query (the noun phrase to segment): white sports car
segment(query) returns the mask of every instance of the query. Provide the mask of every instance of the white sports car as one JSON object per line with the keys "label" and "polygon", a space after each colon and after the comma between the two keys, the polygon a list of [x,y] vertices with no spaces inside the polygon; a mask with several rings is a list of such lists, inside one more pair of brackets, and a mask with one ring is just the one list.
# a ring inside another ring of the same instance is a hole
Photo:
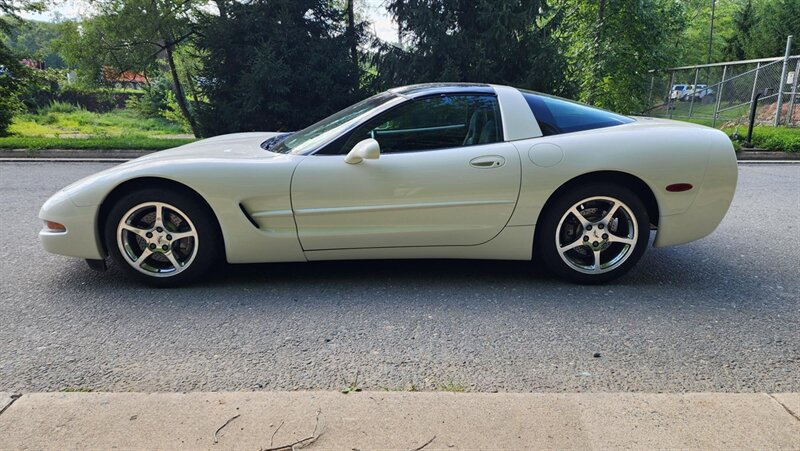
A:
{"label": "white sports car", "polygon": [[606,282],[627,272],[643,255],[652,229],[657,229],[654,247],[686,243],[707,235],[717,227],[731,203],[737,180],[736,157],[730,140],[720,131],[687,123],[619,115],[558,98],[505,86],[451,83],[406,86],[375,95],[295,133],[246,133],[221,136],[145,156],[80,180],[51,197],[39,212],[46,227],[39,233],[46,251],[87,259],[91,268],[104,269],[107,256],[135,277],[156,286],[173,286],[196,280],[218,263],[285,262],[344,259],[450,258],[532,260],[579,284]]}

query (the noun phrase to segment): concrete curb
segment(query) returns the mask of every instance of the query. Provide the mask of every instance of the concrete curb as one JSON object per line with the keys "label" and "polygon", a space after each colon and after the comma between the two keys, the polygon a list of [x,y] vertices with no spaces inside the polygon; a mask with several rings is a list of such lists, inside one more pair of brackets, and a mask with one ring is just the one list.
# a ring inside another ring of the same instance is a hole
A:
{"label": "concrete curb", "polygon": [[6,449],[267,449],[315,437],[314,446],[323,449],[421,449],[509,449],[598,449],[621,448],[651,449],[680,448],[709,449],[800,449],[800,420],[795,409],[800,408],[800,394],[736,394],[714,393],[680,394],[589,393],[579,394],[528,394],[368,392],[345,395],[333,392],[237,392],[229,393],[40,393],[23,395],[0,416],[0,436]]}
{"label": "concrete curb", "polygon": [[[30,151],[25,149],[0,149],[0,158],[20,158],[43,159],[92,159],[96,160],[111,159],[132,159],[152,153],[157,151],[141,150],[63,150],[59,149]],[[787,160],[796,160],[800,161],[800,153],[763,151],[753,150],[742,150],[737,153],[737,160],[758,161]]]}
{"label": "concrete curb", "polygon": [[800,153],[794,152],[783,152],[765,151],[743,150],[736,153],[737,157],[737,160],[760,161],[783,160],[795,160],[800,161]]}

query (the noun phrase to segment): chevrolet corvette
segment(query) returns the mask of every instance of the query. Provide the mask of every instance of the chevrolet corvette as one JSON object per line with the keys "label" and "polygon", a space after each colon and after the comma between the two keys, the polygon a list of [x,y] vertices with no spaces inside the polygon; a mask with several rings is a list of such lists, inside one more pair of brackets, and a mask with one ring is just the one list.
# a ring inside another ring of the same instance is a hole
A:
{"label": "chevrolet corvette", "polygon": [[728,137],[718,130],[683,122],[621,115],[549,95],[498,85],[454,83],[438,83],[401,87],[370,97],[295,133],[241,133],[215,137],[141,157],[80,180],[53,195],[40,210],[42,244],[48,252],[86,259],[92,269],[105,269],[109,258],[133,277],[158,287],[187,284],[213,272],[218,263],[293,262],[348,259],[403,259],[408,258],[529,260],[572,282],[593,284],[610,281],[628,272],[642,256],[654,232],[653,247],[684,244],[706,236],[716,228],[729,208],[737,182],[736,154]]}

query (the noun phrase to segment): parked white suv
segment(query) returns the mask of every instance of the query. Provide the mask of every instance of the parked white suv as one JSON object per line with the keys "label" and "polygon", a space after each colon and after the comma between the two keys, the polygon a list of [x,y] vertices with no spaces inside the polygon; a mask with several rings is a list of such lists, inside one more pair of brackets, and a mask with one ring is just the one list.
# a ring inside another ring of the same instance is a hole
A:
{"label": "parked white suv", "polygon": [[687,101],[691,100],[691,96],[694,96],[695,101],[707,99],[709,101],[714,99],[714,90],[710,88],[705,84],[698,84],[696,85],[688,85],[681,95],[680,100]]}
{"label": "parked white suv", "polygon": [[682,84],[676,84],[672,86],[669,97],[669,100],[682,100],[687,90],[690,85]]}

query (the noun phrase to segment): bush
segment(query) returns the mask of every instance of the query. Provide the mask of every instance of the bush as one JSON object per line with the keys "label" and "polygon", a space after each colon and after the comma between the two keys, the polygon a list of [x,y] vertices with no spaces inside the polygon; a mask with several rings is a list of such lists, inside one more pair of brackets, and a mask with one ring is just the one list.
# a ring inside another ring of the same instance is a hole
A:
{"label": "bush", "polygon": [[65,102],[54,100],[47,106],[39,109],[37,113],[45,115],[50,115],[53,113],[70,113],[79,111],[84,110],[81,106]]}
{"label": "bush", "polygon": [[163,117],[164,112],[168,109],[168,102],[167,97],[170,90],[168,84],[163,80],[156,80],[153,84],[146,88],[142,96],[129,101],[128,108],[132,107],[142,115],[146,117],[155,118]]}
{"label": "bush", "polygon": [[19,94],[20,99],[30,112],[40,111],[51,106],[54,102],[68,104],[93,112],[107,112],[115,109],[124,108],[129,99],[143,95],[137,92],[121,92],[108,89],[92,88],[79,85],[66,85],[66,71],[62,70],[46,69],[48,70],[26,70],[24,82]]}
{"label": "bush", "polygon": [[[773,151],[800,152],[800,128],[758,126],[753,129],[752,145],[757,148]],[[739,142],[743,142],[746,138],[746,131],[739,134]]]}
{"label": "bush", "polygon": [[24,71],[21,65],[17,64],[17,56],[12,53],[8,48],[2,38],[2,34],[0,34],[0,136],[4,136],[8,135],[8,130],[13,118],[14,114],[21,110],[21,105],[18,99],[19,81],[20,74]]}

